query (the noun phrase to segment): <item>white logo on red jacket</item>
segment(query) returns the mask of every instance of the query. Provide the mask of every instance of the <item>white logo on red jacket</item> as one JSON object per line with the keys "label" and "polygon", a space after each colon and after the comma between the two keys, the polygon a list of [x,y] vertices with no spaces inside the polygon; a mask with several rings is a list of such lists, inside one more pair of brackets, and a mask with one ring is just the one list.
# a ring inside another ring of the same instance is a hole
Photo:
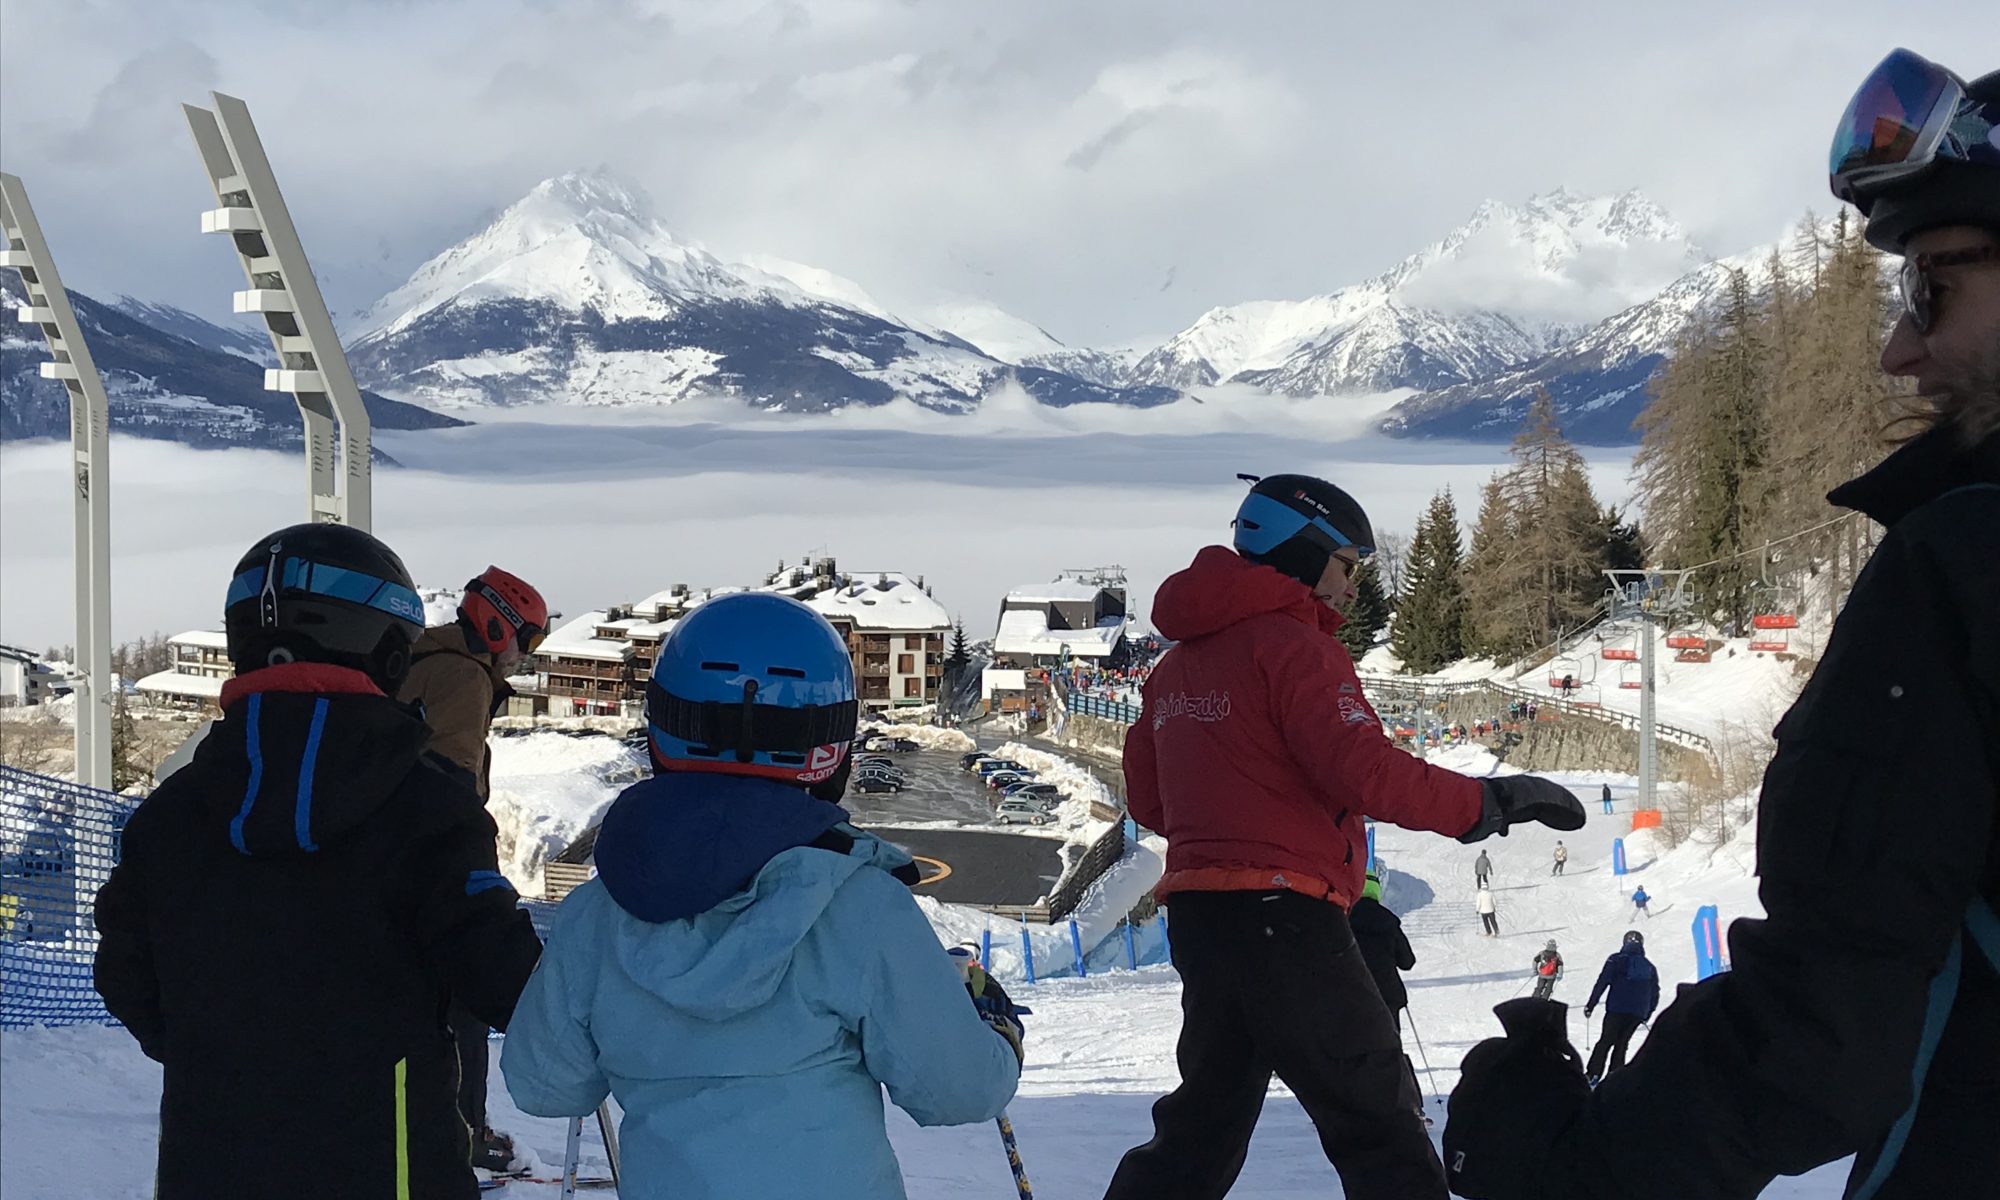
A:
{"label": "white logo on red jacket", "polygon": [[1153,728],[1157,731],[1173,718],[1186,717],[1205,724],[1227,719],[1232,709],[1229,693],[1212,690],[1205,694],[1194,696],[1181,692],[1163,694],[1155,698],[1149,709],[1153,714]]}
{"label": "white logo on red jacket", "polygon": [[1369,723],[1374,719],[1363,703],[1357,697],[1342,695],[1337,698],[1337,706],[1343,721],[1350,723]]}

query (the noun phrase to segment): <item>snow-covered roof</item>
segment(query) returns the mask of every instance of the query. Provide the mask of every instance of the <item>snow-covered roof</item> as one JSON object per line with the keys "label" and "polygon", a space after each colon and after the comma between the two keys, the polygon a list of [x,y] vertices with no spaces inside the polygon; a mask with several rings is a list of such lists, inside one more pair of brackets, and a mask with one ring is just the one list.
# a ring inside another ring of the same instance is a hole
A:
{"label": "snow-covered roof", "polygon": [[626,660],[632,653],[632,644],[622,639],[605,639],[594,636],[594,632],[604,621],[608,610],[592,610],[556,628],[536,651],[539,656],[574,658],[614,662]]}
{"label": "snow-covered roof", "polygon": [[168,670],[150,674],[136,681],[134,686],[137,691],[217,700],[226,681],[223,677],[179,672]]}
{"label": "snow-covered roof", "polygon": [[1109,618],[1091,630],[1052,630],[1047,627],[1045,612],[1029,609],[1003,611],[994,642],[994,653],[1043,657],[1059,655],[1067,645],[1069,655],[1076,657],[1107,657],[1115,650],[1127,628],[1123,618]]}
{"label": "snow-covered roof", "polygon": [[170,645],[221,650],[227,650],[226,634],[219,630],[195,630],[181,633],[168,640]]}
{"label": "snow-covered roof", "polygon": [[803,602],[829,618],[838,617],[851,621],[857,628],[893,631],[935,631],[949,628],[953,622],[945,608],[907,576],[896,572],[854,572],[845,587],[825,589]]}
{"label": "snow-covered roof", "polygon": [[1006,600],[1032,603],[1093,601],[1103,589],[1097,586],[1071,580],[1059,580],[1053,582],[1026,586],[1012,590],[1006,595]]}

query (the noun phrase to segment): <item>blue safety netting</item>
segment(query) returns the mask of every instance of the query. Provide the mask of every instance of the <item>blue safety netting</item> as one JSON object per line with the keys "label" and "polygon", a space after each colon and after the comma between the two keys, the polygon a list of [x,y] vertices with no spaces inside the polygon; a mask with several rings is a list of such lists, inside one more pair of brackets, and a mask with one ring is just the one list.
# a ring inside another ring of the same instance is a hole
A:
{"label": "blue safety netting", "polygon": [[0,767],[0,1027],[113,1022],[91,984],[98,937],[92,918],[96,894],[118,860],[122,831],[138,801],[111,793],[8,767]]}

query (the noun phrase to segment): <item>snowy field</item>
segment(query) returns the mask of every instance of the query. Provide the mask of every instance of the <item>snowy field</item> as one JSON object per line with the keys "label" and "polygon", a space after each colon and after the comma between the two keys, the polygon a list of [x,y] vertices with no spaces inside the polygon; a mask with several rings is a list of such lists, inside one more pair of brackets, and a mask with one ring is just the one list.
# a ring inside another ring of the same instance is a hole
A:
{"label": "snowy field", "polygon": [[[1547,938],[1558,939],[1570,969],[1556,996],[1571,1003],[1571,1037],[1582,1048],[1587,1033],[1580,1009],[1596,970],[1632,921],[1630,884],[1643,881],[1654,897],[1655,918],[1643,922],[1650,952],[1668,982],[1692,980],[1693,952],[1689,923],[1701,904],[1717,903],[1725,921],[1755,913],[1752,826],[1721,850],[1692,843],[1658,856],[1648,833],[1627,837],[1632,876],[1622,881],[1610,874],[1610,842],[1628,829],[1634,782],[1626,776],[1583,774],[1560,777],[1582,796],[1591,819],[1583,830],[1563,836],[1573,852],[1564,878],[1548,876],[1555,833],[1528,827],[1491,842],[1502,936],[1481,937],[1471,903],[1473,850],[1448,839],[1380,826],[1377,850],[1387,869],[1388,903],[1402,913],[1419,961],[1409,980],[1421,1078],[1431,1095],[1450,1092],[1464,1050],[1496,1030],[1490,1007],[1527,989],[1529,960]],[[1177,977],[1169,966],[1019,986],[1019,998],[1031,1006],[1028,1065],[1012,1112],[1025,1161],[1041,1196],[1054,1200],[1100,1195],[1122,1151],[1150,1137],[1149,1105],[1178,1080],[1172,1052],[1179,1025]],[[62,1200],[138,1200],[148,1194],[160,1074],[120,1030],[80,1029],[7,1033],[0,1045],[0,1194]],[[1005,1200],[1014,1193],[995,1131],[987,1126],[924,1130],[895,1113],[890,1128],[914,1197]],[[1277,1200],[1341,1194],[1302,1112],[1276,1088],[1234,1196]],[[522,1116],[509,1104],[496,1070],[492,1097],[497,1125],[514,1133],[545,1162],[560,1161],[562,1123]],[[1796,1200],[1830,1200],[1840,1194],[1845,1169],[1837,1163],[1798,1180],[1780,1180],[1765,1195]],[[1477,751],[1457,750],[1452,765],[1476,773],[1493,765]],[[1618,812],[1606,818],[1596,802],[1599,782],[1612,782]],[[547,1200],[556,1189],[515,1183],[503,1194]],[[940,939],[977,935],[977,926],[954,918]],[[1014,929],[1003,924],[994,934],[1001,943]]]}

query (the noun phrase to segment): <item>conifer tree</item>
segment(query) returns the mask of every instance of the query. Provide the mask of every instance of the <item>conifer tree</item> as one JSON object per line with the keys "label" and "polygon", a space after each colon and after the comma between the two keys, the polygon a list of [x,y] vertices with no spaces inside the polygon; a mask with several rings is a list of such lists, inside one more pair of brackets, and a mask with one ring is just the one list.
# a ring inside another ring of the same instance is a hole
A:
{"label": "conifer tree", "polygon": [[1381,580],[1381,573],[1375,558],[1371,557],[1357,571],[1355,579],[1357,594],[1355,600],[1344,613],[1346,619],[1337,636],[1357,662],[1373,647],[1376,637],[1389,620],[1391,608]]}
{"label": "conifer tree", "polygon": [[1405,593],[1398,606],[1392,646],[1408,672],[1430,673],[1463,656],[1464,599],[1462,573],[1462,545],[1456,506],[1448,488],[1433,498],[1419,523],[1408,554]]}

